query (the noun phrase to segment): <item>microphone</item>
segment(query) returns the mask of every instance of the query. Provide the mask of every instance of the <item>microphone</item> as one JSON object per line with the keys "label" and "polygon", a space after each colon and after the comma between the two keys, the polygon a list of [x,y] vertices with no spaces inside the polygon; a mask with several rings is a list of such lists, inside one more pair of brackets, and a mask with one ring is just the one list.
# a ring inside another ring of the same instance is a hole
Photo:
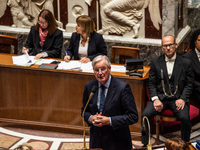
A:
{"label": "microphone", "polygon": [[150,143],[150,136],[151,138],[150,133],[150,124],[148,119],[145,115],[143,118],[143,125],[142,134],[145,134],[144,130],[145,130],[144,120],[146,119],[148,127],[149,135],[148,143],[147,146],[147,150],[152,150],[152,147]]}
{"label": "microphone", "polygon": [[82,118],[84,130],[83,133],[84,143],[83,150],[86,150],[87,149],[85,139],[85,124],[84,117],[85,111],[90,101],[97,89],[97,87],[95,84],[92,89],[86,104],[82,113],[82,117],[81,115]]}

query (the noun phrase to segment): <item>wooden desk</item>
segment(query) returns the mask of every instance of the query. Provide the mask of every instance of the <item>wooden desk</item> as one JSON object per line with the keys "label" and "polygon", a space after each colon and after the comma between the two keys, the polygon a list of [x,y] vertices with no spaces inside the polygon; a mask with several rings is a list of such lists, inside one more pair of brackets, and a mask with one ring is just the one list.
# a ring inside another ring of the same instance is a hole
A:
{"label": "wooden desk", "polygon": [[[47,126],[53,126],[71,129],[74,130],[80,130],[82,134],[82,124],[81,115],[82,97],[85,83],[94,79],[95,78],[93,73],[89,73],[67,70],[51,70],[38,68],[38,64],[31,67],[25,67],[13,65],[12,60],[12,55],[8,54],[0,54],[0,96],[1,100],[0,105],[0,121],[5,122],[11,122],[27,124]],[[148,78],[149,67],[144,67],[144,72],[145,76],[143,78],[135,77],[128,77],[125,73],[121,73],[111,72],[112,75],[125,81],[130,84],[136,103],[138,111],[140,117],[144,109],[146,101],[146,82]],[[140,136],[141,127],[140,123],[142,119],[139,119],[138,123],[130,126],[131,133],[133,134],[133,137]]]}

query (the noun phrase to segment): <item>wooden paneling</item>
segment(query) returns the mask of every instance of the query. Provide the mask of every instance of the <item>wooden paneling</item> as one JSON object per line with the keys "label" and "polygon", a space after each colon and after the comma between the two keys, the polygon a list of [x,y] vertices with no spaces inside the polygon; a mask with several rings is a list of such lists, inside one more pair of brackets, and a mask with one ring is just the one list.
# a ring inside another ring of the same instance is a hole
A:
{"label": "wooden paneling", "polygon": [[[87,73],[68,70],[55,70],[41,69],[36,65],[29,67],[23,67],[12,65],[12,59],[10,54],[0,54],[0,95],[1,99],[0,108],[0,121],[4,121],[13,122],[9,119],[21,120],[21,123],[47,125],[64,127],[69,126],[73,128],[77,128],[82,129],[81,111],[82,101],[82,96],[84,88],[85,83],[94,79],[95,79],[93,73]],[[135,100],[140,118],[143,111],[146,103],[146,83],[148,76],[149,66],[145,70],[145,78],[134,77],[130,77],[123,73],[112,72],[112,75],[116,77],[121,79],[130,84]],[[129,127],[134,136],[140,136],[141,127],[140,123],[142,119],[139,119],[138,123]]]}

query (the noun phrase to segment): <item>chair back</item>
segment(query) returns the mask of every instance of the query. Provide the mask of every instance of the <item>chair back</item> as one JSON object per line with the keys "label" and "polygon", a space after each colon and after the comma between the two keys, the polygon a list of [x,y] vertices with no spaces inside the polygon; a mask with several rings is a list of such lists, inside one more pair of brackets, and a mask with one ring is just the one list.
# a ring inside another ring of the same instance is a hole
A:
{"label": "chair back", "polygon": [[138,48],[123,46],[112,46],[112,52],[111,61],[112,63],[116,63],[115,60],[115,56],[118,55],[119,57],[119,64],[125,64],[125,61],[126,59],[139,58],[139,55],[140,49]]}
{"label": "chair back", "polygon": [[5,35],[1,35],[0,33],[0,53],[12,53],[12,49],[11,45],[12,46],[14,46],[14,51],[13,53],[16,54],[17,54],[18,43],[17,40],[18,38],[13,36]]}

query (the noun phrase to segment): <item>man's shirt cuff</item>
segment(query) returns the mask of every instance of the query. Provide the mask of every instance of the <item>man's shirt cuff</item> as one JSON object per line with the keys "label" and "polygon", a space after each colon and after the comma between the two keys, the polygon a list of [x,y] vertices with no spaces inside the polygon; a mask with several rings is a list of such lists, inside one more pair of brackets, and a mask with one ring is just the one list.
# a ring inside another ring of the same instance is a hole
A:
{"label": "man's shirt cuff", "polygon": [[159,99],[158,96],[155,96],[150,99],[153,101],[157,99]]}
{"label": "man's shirt cuff", "polygon": [[43,57],[48,57],[48,56],[47,52],[42,52]]}

